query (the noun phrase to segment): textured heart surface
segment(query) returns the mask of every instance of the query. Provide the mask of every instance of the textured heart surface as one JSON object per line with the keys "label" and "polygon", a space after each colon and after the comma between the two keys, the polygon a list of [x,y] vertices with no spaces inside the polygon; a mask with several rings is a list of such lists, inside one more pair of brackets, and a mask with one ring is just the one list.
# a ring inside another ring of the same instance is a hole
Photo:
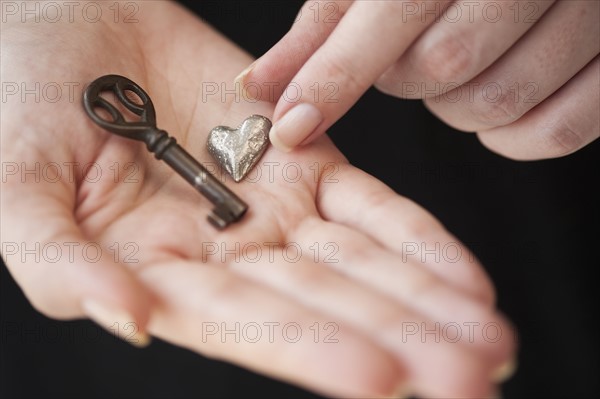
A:
{"label": "textured heart surface", "polygon": [[237,182],[241,181],[259,160],[265,151],[268,145],[268,134],[272,124],[268,118],[258,115],[252,115],[243,121],[237,129],[233,129],[225,126],[218,126],[212,129],[209,135],[207,145],[208,151],[215,159],[232,177]]}

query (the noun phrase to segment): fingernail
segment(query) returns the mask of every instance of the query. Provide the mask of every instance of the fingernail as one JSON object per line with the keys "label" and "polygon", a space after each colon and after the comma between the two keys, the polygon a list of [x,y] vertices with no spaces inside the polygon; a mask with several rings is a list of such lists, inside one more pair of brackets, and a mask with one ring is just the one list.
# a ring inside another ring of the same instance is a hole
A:
{"label": "fingernail", "polygon": [[492,373],[492,381],[496,383],[500,383],[505,381],[509,379],[515,372],[517,367],[516,362],[513,358],[500,366]]}
{"label": "fingernail", "polygon": [[304,141],[323,120],[322,114],[314,105],[307,103],[300,103],[287,112],[284,116],[275,123],[271,129],[269,134],[270,140],[274,147],[281,151],[288,152],[303,141]]}
{"label": "fingernail", "polygon": [[234,82],[234,87],[241,93],[241,97],[248,101],[251,101],[256,99],[247,89],[247,78],[248,76],[254,68],[258,60],[255,60],[239,74],[235,77]]}
{"label": "fingernail", "polygon": [[81,304],[82,309],[87,316],[107,331],[121,339],[137,347],[145,347],[149,345],[151,341],[150,335],[140,331],[139,327],[132,316],[128,312],[103,303],[93,299],[84,299]]}

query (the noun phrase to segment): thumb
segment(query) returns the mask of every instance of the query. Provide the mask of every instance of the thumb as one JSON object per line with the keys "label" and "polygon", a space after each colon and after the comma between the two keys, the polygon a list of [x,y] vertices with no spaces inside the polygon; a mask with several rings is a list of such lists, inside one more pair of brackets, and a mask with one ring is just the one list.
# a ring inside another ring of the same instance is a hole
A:
{"label": "thumb", "polygon": [[[0,225],[1,249],[7,267],[34,307],[46,316],[59,319],[68,319],[88,317],[119,337],[136,346],[145,346],[150,342],[146,330],[151,300],[149,293],[132,272],[109,252],[101,243],[90,241],[80,230],[73,216],[75,187],[69,187],[65,181],[47,181],[29,173],[3,174],[0,207],[2,218]],[[3,162],[23,168],[30,162]],[[37,169],[37,165],[28,167],[29,171]]]}

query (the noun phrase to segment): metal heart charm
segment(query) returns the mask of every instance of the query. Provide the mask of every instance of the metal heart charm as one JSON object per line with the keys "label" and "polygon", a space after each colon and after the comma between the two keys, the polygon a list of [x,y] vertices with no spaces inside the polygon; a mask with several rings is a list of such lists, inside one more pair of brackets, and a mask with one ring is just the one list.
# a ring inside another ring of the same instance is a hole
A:
{"label": "metal heart charm", "polygon": [[268,118],[258,115],[252,115],[243,121],[237,129],[233,129],[225,126],[218,126],[212,129],[209,135],[207,145],[208,151],[215,159],[232,177],[237,182],[241,181],[259,160],[265,151],[269,143],[268,134],[272,124]]}

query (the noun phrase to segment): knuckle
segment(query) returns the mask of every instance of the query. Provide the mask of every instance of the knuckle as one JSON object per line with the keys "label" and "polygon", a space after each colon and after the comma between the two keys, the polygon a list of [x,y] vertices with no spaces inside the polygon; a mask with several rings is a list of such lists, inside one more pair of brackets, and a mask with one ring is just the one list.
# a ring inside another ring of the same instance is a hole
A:
{"label": "knuckle", "polygon": [[498,84],[493,86],[495,87],[495,93],[491,95],[491,91],[486,88],[492,85],[485,85],[481,92],[481,96],[477,104],[472,108],[472,112],[477,120],[486,125],[494,127],[507,125],[519,119],[525,112],[525,107],[518,93],[516,93],[504,86]]}
{"label": "knuckle", "polygon": [[355,93],[363,91],[366,86],[367,88],[370,84],[364,72],[360,68],[354,67],[354,63],[350,60],[346,60],[343,49],[337,49],[332,52],[333,56],[324,57],[321,61],[322,64],[320,69],[324,73],[320,76],[326,76],[327,82],[319,82],[323,85],[327,83],[332,83],[336,84],[341,92]]}
{"label": "knuckle", "polygon": [[414,65],[419,65],[426,80],[443,83],[454,83],[461,84],[475,66],[477,61],[474,53],[464,41],[460,38],[449,35],[446,35],[430,48],[421,50],[415,57]]}

